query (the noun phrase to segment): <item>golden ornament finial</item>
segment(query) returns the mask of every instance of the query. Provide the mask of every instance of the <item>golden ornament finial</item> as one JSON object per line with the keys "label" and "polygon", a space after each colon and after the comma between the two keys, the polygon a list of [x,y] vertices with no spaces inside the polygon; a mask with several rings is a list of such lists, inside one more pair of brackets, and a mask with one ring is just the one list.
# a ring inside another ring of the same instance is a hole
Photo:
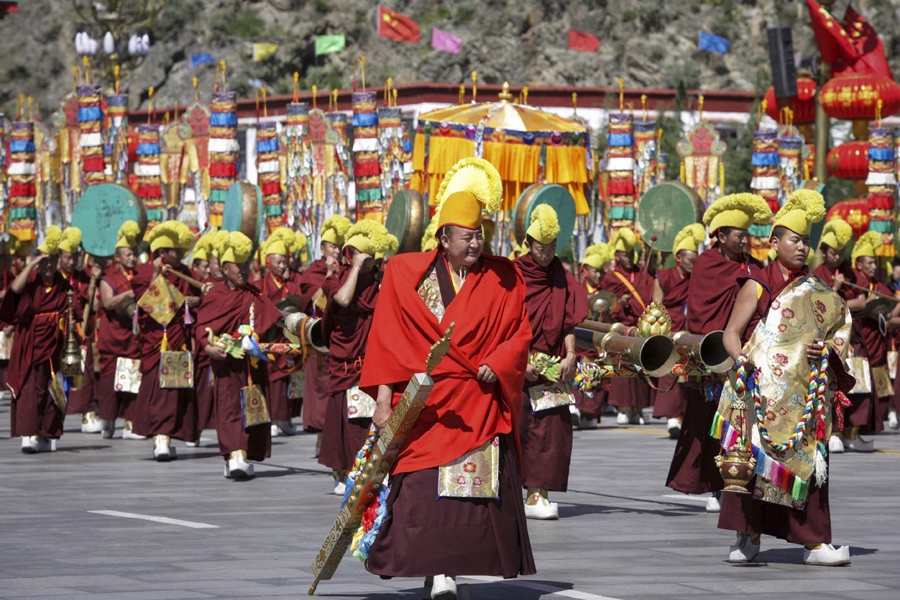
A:
{"label": "golden ornament finial", "polygon": [[430,375],[433,371],[441,362],[444,357],[449,353],[450,347],[450,340],[452,333],[455,328],[455,322],[451,322],[441,339],[431,346],[428,357],[426,361],[426,373]]}
{"label": "golden ornament finial", "polygon": [[624,112],[624,78],[619,78],[619,105],[620,113]]}
{"label": "golden ornament finial", "polygon": [[473,84],[473,103],[477,103],[477,71],[473,70],[471,75]]}
{"label": "golden ornament finial", "polygon": [[504,82],[501,93],[498,96],[501,102],[509,102],[513,97],[509,90],[510,88],[508,82]]}

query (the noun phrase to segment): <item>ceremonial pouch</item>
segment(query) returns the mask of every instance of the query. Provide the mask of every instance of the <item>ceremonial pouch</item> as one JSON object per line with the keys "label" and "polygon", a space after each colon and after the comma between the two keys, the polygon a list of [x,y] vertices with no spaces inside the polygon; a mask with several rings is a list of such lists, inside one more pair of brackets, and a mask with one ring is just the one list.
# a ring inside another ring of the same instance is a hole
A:
{"label": "ceremonial pouch", "polygon": [[439,467],[438,497],[499,499],[499,476],[500,444],[499,437],[495,437],[479,448],[464,455],[455,461]]}
{"label": "ceremonial pouch", "polygon": [[376,406],[376,401],[370,396],[359,389],[359,386],[355,386],[346,391],[347,409],[348,420],[353,419],[372,418],[374,414]]}
{"label": "ceremonial pouch", "polygon": [[49,394],[59,410],[64,414],[66,413],[68,404],[65,391],[62,373],[56,372],[51,375],[48,387]]}
{"label": "ceremonial pouch", "polygon": [[188,389],[193,388],[193,374],[194,370],[193,366],[192,353],[189,351],[162,351],[160,354],[159,377],[159,383],[160,389]]}
{"label": "ceremonial pouch", "polygon": [[305,377],[305,371],[300,371],[293,373],[289,377],[287,398],[291,400],[302,398],[304,389]]}
{"label": "ceremonial pouch", "polygon": [[7,336],[4,331],[0,331],[0,360],[8,360],[10,359],[14,335],[14,334]]}
{"label": "ceremonial pouch", "polygon": [[575,404],[575,399],[568,382],[558,382],[554,383],[543,384],[533,387],[528,390],[533,412],[534,413],[564,406]]}
{"label": "ceremonial pouch", "polygon": [[264,395],[262,388],[258,384],[254,384],[241,388],[241,400],[244,430],[259,425],[269,424],[271,422]]}
{"label": "ceremonial pouch", "polygon": [[121,357],[117,357],[116,368],[114,382],[114,388],[116,392],[121,392],[135,394],[139,392],[142,378],[142,374],[140,369],[141,365],[140,359],[132,359]]}
{"label": "ceremonial pouch", "polygon": [[868,359],[861,357],[852,356],[847,359],[847,363],[851,374],[856,380],[855,386],[850,390],[849,394],[860,394],[871,393],[872,389],[872,379]]}
{"label": "ceremonial pouch", "polygon": [[168,282],[164,275],[160,274],[151,284],[147,290],[137,302],[138,306],[161,325],[166,326],[171,322],[179,308],[184,302],[184,296]]}
{"label": "ceremonial pouch", "polygon": [[872,381],[877,397],[882,398],[893,396],[893,386],[888,373],[888,366],[880,366],[872,368]]}

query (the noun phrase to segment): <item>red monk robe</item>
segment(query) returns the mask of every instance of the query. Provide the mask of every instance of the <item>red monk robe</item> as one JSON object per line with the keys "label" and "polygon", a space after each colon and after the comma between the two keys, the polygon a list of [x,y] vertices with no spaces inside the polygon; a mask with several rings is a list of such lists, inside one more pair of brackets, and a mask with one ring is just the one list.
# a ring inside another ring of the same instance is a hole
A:
{"label": "red monk robe", "polygon": [[[526,308],[533,335],[530,347],[532,353],[541,352],[551,356],[564,357],[566,353],[564,338],[578,324],[587,318],[589,310],[587,296],[574,278],[563,266],[556,256],[547,268],[541,267],[528,253],[513,261],[526,283]],[[519,426],[522,453],[523,487],[566,492],[573,440],[572,420],[569,407],[564,406],[533,413],[528,389],[548,381],[542,378],[539,382],[525,382],[525,391],[521,394],[522,416]]]}
{"label": "red monk robe", "polygon": [[[861,312],[853,312],[852,317],[851,349],[854,355],[868,359],[870,370],[879,367],[886,367],[889,339],[879,331],[878,320],[863,316]],[[862,433],[876,433],[884,430],[883,422],[887,417],[890,396],[879,398],[875,386],[875,381],[873,376],[873,390],[867,394],[847,394],[852,406],[847,409],[847,427],[859,427]],[[856,284],[887,295],[893,295],[883,283],[869,281],[860,271],[853,269]]]}
{"label": "red monk robe", "polygon": [[[149,436],[163,435],[188,442],[195,442],[198,438],[197,408],[195,390],[186,388],[172,389],[160,389],[159,382],[160,351],[165,329],[144,311],[139,309],[140,333],[139,337],[142,380],[137,399],[136,417],[133,428],[135,434]],[[185,325],[185,307],[182,303],[165,330],[169,351],[190,350],[190,328]],[[139,301],[155,278],[152,261],[136,267],[132,282],[135,298]],[[186,297],[195,293],[189,283],[169,272],[166,277],[171,286],[177,289]],[[186,275],[190,272],[184,265],[178,264],[171,267]]]}
{"label": "red monk robe", "polygon": [[[832,538],[830,512],[828,496],[829,483],[827,479],[822,487],[812,485],[805,511],[758,500],[750,494],[722,493],[721,510],[718,523],[718,528],[752,535],[767,534],[798,544],[831,544]],[[809,273],[805,267],[785,278],[779,264],[776,262],[750,276],[738,279],[742,285],[747,279],[752,279],[765,286],[757,302],[757,310],[745,336],[745,340],[752,332],[752,328],[766,315],[771,304],[792,281]]]}
{"label": "red monk robe", "polygon": [[[195,382],[198,416],[198,430],[215,429],[216,425],[215,406],[213,398],[211,369],[210,364],[210,357],[198,346],[195,361]],[[210,276],[205,278],[193,268],[194,278],[204,284],[213,284],[218,283]]]}
{"label": "red monk robe", "polygon": [[[457,295],[443,293],[453,287],[452,281],[441,282],[442,272],[449,279],[447,270],[437,270],[445,312],[440,323],[416,292],[420,283],[443,254],[439,251],[397,255],[388,262],[360,385],[374,397],[380,384],[392,387],[394,408],[412,375],[423,372],[431,345],[439,339],[450,324],[455,322],[450,351],[432,374],[435,385],[392,470],[387,519],[370,550],[366,569],[382,576],[417,577],[448,573],[504,576],[508,578],[536,572],[524,515],[517,455],[519,419],[525,368],[532,336],[525,307],[525,286],[521,275],[506,258],[482,256],[469,272]],[[438,468],[500,436],[500,500],[436,498]],[[489,385],[475,379],[480,365],[488,365],[499,380]]]}
{"label": "red monk robe", "polygon": [[[8,351],[4,358],[0,358],[0,391],[6,392],[8,389],[6,383],[7,373],[9,365]],[[2,276],[2,288],[0,288],[4,295],[8,295],[9,288],[15,278],[16,274],[10,270],[4,270]],[[8,338],[12,336],[15,328],[14,324],[5,322],[0,319],[0,327],[5,331]],[[15,299],[11,299],[12,304],[11,309],[14,313],[17,303]],[[15,261],[15,256],[10,259]]]}
{"label": "red monk robe", "polygon": [[[278,357],[276,363],[281,369],[269,368],[269,393],[270,417],[273,423],[289,421],[293,417],[295,401],[288,398],[289,383],[291,374],[290,370],[294,365],[294,359],[287,355]],[[269,269],[262,281],[262,292],[274,305],[288,296],[300,295],[300,289],[299,282],[288,273],[288,279],[277,278]]]}
{"label": "red monk robe", "polygon": [[[251,368],[249,359],[235,359],[230,357],[225,360],[209,359],[212,373],[212,389],[215,406],[215,425],[221,455],[227,458],[233,451],[244,450],[249,460],[261,461],[270,456],[271,448],[271,436],[269,423],[244,429],[241,389],[249,385],[248,374],[252,383],[260,385],[267,397],[269,380],[266,362],[258,361],[256,368]],[[224,281],[214,285],[203,298],[198,314],[195,328],[198,351],[205,354],[203,349],[208,343],[207,327],[218,335],[225,333],[236,335],[241,324],[249,325],[250,306],[254,306],[254,328],[260,339],[267,339],[282,315],[272,302],[254,285],[250,284],[238,289],[233,289]]]}
{"label": "red monk robe", "polygon": [[63,433],[64,412],[59,410],[49,395],[49,384],[52,372],[58,371],[60,354],[65,344],[65,337],[61,322],[65,320],[68,304],[67,292],[71,289],[68,282],[60,273],[56,272],[50,286],[46,285],[36,269],[29,278],[21,294],[16,294],[10,289],[0,306],[0,321],[15,323],[16,327],[7,378],[7,385],[13,396],[10,415],[11,437],[39,436],[45,438],[58,439]]}
{"label": "red monk robe", "polygon": [[[725,486],[714,461],[721,447],[709,434],[718,404],[718,392],[707,398],[704,389],[699,385],[689,385],[686,390],[688,399],[681,429],[666,482],[669,488],[687,494],[700,494],[719,491]],[[692,333],[704,335],[725,328],[731,313],[740,288],[737,278],[761,271],[762,264],[745,254],[742,262],[729,261],[721,252],[716,242],[713,247],[703,252],[695,261],[691,274],[687,298],[686,329]],[[713,383],[712,378],[704,378],[703,385]]]}
{"label": "red monk robe", "polygon": [[[677,332],[685,330],[686,324],[687,299],[691,273],[682,274],[677,267],[661,270],[657,274],[657,280],[663,292],[663,303],[672,321],[671,332]],[[687,393],[684,385],[677,383],[678,376],[667,375],[659,378],[658,386],[661,390],[655,393],[653,418],[673,418],[682,419],[684,414],[687,401]]]}
{"label": "red monk robe", "polygon": [[[97,411],[96,401],[98,394],[96,388],[96,375],[94,371],[94,356],[93,356],[96,315],[92,308],[86,331],[81,331],[83,320],[84,310],[89,301],[88,294],[91,276],[83,270],[77,270],[67,278],[75,294],[73,301],[73,315],[79,331],[79,340],[85,349],[85,355],[84,372],[81,385],[77,390],[70,391],[67,396],[68,402],[67,414],[84,414]],[[95,288],[94,296],[99,291]]]}
{"label": "red monk robe", "polygon": [[360,418],[348,419],[346,391],[358,384],[372,324],[379,288],[374,272],[358,275],[356,290],[349,306],[345,308],[334,302],[333,297],[346,281],[352,268],[343,265],[334,276],[325,280],[322,289],[328,301],[323,320],[323,333],[328,341],[330,370],[328,392],[329,396],[323,432],[319,463],[339,471],[346,471],[352,467],[357,453],[365,443],[372,418]]}
{"label": "red monk robe", "polygon": [[[607,274],[601,282],[601,288],[613,292],[619,299],[626,293],[633,297],[627,304],[618,303],[611,316],[612,321],[621,323],[627,326],[635,326],[645,309],[652,301],[654,285],[654,278],[643,268],[635,265],[631,272],[627,272],[617,263],[614,271]],[[627,407],[638,409],[650,406],[651,402],[650,387],[636,377],[612,378],[609,400],[611,405],[621,408]]]}
{"label": "red monk robe", "polygon": [[[573,387],[573,393],[576,399],[576,405],[580,412],[582,420],[598,419],[599,421],[603,405],[607,404],[609,391],[605,388],[609,387],[609,379],[605,382],[592,390],[592,396],[586,396]],[[595,360],[597,355],[595,350],[576,346],[576,351],[580,360]],[[581,283],[582,288],[588,297],[601,289],[599,286],[595,287],[586,280]],[[597,315],[590,311],[588,318],[592,320],[596,320]]]}
{"label": "red monk robe", "polygon": [[[113,421],[120,417],[128,421],[135,420],[136,394],[115,391],[115,374],[118,357],[135,360],[140,359],[140,349],[139,336],[134,335],[133,318],[101,307],[97,339],[100,369],[99,378],[97,382],[99,415],[101,419]],[[111,287],[113,296],[117,296],[132,288],[132,272],[123,273],[115,263],[107,268],[102,277],[103,281]]]}
{"label": "red monk robe", "polygon": [[[315,352],[310,355],[304,368],[305,375],[302,408],[304,430],[308,432],[319,432],[323,430],[325,425],[325,416],[328,404],[328,387],[330,370],[328,354],[320,354]],[[312,299],[324,283],[327,273],[326,262],[324,258],[319,258],[311,263],[307,269],[299,277],[299,290],[301,297],[300,308],[302,312],[312,316],[321,316],[321,312],[314,306]]]}

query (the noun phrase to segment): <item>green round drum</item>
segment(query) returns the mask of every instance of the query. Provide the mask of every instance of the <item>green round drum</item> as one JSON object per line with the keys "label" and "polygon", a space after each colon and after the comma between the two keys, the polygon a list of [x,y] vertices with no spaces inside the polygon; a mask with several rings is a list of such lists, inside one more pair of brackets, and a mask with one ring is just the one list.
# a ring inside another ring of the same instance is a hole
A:
{"label": "green round drum", "polygon": [[559,184],[545,183],[537,183],[527,187],[518,199],[514,213],[514,233],[518,244],[522,244],[526,237],[526,231],[530,224],[531,214],[538,205],[545,204],[550,206],[556,211],[560,226],[560,232],[557,238],[557,253],[562,252],[569,243],[574,232],[576,217],[576,209],[574,199],[569,190]]}
{"label": "green round drum", "polygon": [[120,227],[129,220],[137,222],[140,228],[142,237],[147,225],[146,213],[139,197],[131,190],[120,185],[107,183],[87,187],[75,206],[72,216],[72,225],[82,230],[82,246],[87,253],[95,256],[106,257],[114,255]]}
{"label": "green round drum", "polygon": [[385,221],[385,226],[389,232],[397,238],[399,242],[398,254],[406,252],[418,252],[421,248],[421,244],[428,218],[428,209],[423,195],[415,190],[400,190],[394,196]]}
{"label": "green round drum", "polygon": [[247,182],[236,182],[229,188],[223,209],[223,218],[222,229],[226,231],[239,231],[251,239],[255,248],[258,244],[264,220],[264,212],[261,191],[260,187]]}
{"label": "green round drum", "polygon": [[646,192],[640,200],[636,217],[636,227],[643,241],[656,251],[669,252],[673,250],[675,237],[684,227],[699,222],[703,212],[702,202],[698,194],[691,188],[679,182],[667,181],[658,184]]}

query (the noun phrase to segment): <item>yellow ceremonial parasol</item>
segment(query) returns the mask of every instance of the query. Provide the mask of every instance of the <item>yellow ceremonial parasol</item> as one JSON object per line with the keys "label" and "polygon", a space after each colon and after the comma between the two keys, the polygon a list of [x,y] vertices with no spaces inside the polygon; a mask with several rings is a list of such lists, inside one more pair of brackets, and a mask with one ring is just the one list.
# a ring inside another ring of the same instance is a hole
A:
{"label": "yellow ceremonial parasol", "polygon": [[586,126],[524,104],[513,103],[508,83],[504,83],[498,102],[460,104],[419,115],[413,155],[413,176],[410,188],[429,194],[429,201],[433,205],[444,174],[463,157],[480,156],[492,163],[498,170],[504,182],[504,210],[513,210],[520,195],[528,186],[538,182],[556,183],[568,188],[575,200],[577,213],[582,216],[591,212],[583,189],[589,180],[587,157],[589,135]]}

